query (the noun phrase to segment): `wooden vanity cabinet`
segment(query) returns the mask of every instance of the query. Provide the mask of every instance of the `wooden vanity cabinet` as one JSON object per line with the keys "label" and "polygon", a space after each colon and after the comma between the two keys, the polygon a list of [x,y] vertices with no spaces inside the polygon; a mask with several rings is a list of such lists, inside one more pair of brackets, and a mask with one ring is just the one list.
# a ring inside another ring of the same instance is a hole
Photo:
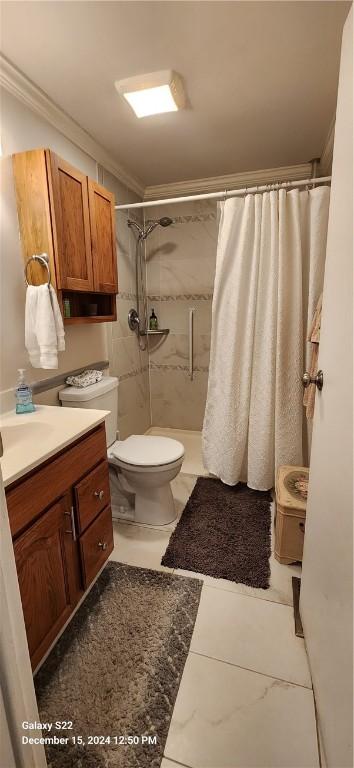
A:
{"label": "wooden vanity cabinet", "polygon": [[77,601],[77,591],[75,587],[75,563],[72,556],[71,547],[70,518],[70,504],[67,497],[63,497],[49,509],[14,542],[14,550],[30,655],[34,668],[45,651],[55,638],[62,625],[67,621]]}
{"label": "wooden vanity cabinet", "polygon": [[[116,319],[116,305],[115,296],[118,290],[114,197],[109,191],[72,166],[49,149],[39,149],[13,155],[13,164],[20,234],[24,263],[34,254],[48,253],[52,284],[56,288],[60,303],[69,298],[72,317],[63,319],[66,323],[99,322]],[[43,282],[48,278],[44,268],[39,262],[30,264],[28,271],[30,282],[35,285]],[[97,304],[97,313],[93,315],[88,311],[91,304]]]}
{"label": "wooden vanity cabinet", "polygon": [[35,669],[70,617],[78,603],[103,566],[113,549],[113,534],[109,484],[109,474],[106,450],[105,427],[101,425],[5,490],[19,583],[32,667]]}

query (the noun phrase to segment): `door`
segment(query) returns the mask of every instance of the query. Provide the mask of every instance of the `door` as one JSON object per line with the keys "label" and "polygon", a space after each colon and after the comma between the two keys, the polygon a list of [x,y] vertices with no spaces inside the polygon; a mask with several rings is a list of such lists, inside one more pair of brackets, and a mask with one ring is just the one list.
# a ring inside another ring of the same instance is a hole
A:
{"label": "door", "polygon": [[321,742],[324,753],[323,763],[330,768],[353,767],[352,736],[352,660],[353,596],[352,592],[353,552],[352,548],[353,504],[352,494],[353,482],[352,404],[353,390],[352,352],[353,278],[353,136],[352,131],[353,101],[352,67],[353,45],[353,13],[352,9],[345,24],[343,35],[335,134],[332,181],[319,355],[319,367],[324,373],[324,390],[316,395],[304,551],[300,607],[315,692]]}
{"label": "door", "polygon": [[113,194],[92,180],[88,178],[88,186],[92,247],[92,251],[94,286],[94,290],[98,292],[111,293],[117,293],[118,287],[116,246],[115,227],[115,219],[114,198]]}
{"label": "door", "polygon": [[87,177],[79,171],[48,150],[46,154],[50,196],[52,211],[52,221],[54,244],[56,255],[57,287],[63,289],[82,291],[93,291],[92,257],[87,182]]}
{"label": "door", "polygon": [[74,596],[70,591],[71,573],[71,566],[66,538],[67,536],[71,545],[72,534],[68,497],[64,497],[55,504],[34,524],[14,542],[15,557],[31,662],[34,669],[53,641],[61,627],[72,613]]}

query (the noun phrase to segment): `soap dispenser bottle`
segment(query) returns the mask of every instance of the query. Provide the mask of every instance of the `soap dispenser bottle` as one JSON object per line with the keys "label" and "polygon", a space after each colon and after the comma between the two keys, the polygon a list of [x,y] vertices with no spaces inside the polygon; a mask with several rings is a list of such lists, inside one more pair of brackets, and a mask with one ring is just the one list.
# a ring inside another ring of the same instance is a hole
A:
{"label": "soap dispenser bottle", "polygon": [[153,308],[152,307],[151,317],[150,315],[149,324],[149,329],[152,330],[157,330],[158,328],[158,321],[157,317]]}
{"label": "soap dispenser bottle", "polygon": [[25,369],[18,369],[19,376],[18,383],[15,394],[16,398],[16,414],[26,413],[32,412],[36,409],[33,403],[32,391],[31,387],[26,383],[25,378]]}

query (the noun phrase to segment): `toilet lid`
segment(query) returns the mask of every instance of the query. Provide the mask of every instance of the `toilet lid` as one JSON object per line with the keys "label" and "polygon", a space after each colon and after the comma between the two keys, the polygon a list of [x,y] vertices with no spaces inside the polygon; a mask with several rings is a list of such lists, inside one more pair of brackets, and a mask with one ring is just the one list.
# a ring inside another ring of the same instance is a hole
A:
{"label": "toilet lid", "polygon": [[171,463],[183,457],[184,453],[184,446],[180,442],[170,438],[157,436],[139,435],[132,435],[122,442],[117,441],[112,447],[111,452],[114,457],[128,464],[139,466],[157,466]]}

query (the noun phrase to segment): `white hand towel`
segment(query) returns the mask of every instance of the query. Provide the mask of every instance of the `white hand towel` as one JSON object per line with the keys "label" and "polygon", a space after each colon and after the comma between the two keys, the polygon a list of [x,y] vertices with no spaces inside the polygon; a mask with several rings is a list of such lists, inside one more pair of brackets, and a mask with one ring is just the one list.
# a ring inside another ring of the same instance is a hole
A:
{"label": "white hand towel", "polygon": [[39,346],[36,333],[36,320],[38,296],[37,286],[28,285],[26,294],[25,317],[25,345],[28,352],[31,365],[36,368],[40,367],[40,357]]}
{"label": "white hand towel", "polygon": [[25,320],[26,324],[25,331],[25,341],[32,367],[47,369],[58,369],[58,351],[63,351],[65,348],[64,327],[56,295],[52,287],[48,288],[47,284],[36,286],[28,286],[27,290]]}
{"label": "white hand towel", "polygon": [[61,313],[56,293],[51,285],[49,288],[50,291],[51,301],[54,317],[57,339],[57,347],[58,351],[65,351],[65,334],[63,322]]}

